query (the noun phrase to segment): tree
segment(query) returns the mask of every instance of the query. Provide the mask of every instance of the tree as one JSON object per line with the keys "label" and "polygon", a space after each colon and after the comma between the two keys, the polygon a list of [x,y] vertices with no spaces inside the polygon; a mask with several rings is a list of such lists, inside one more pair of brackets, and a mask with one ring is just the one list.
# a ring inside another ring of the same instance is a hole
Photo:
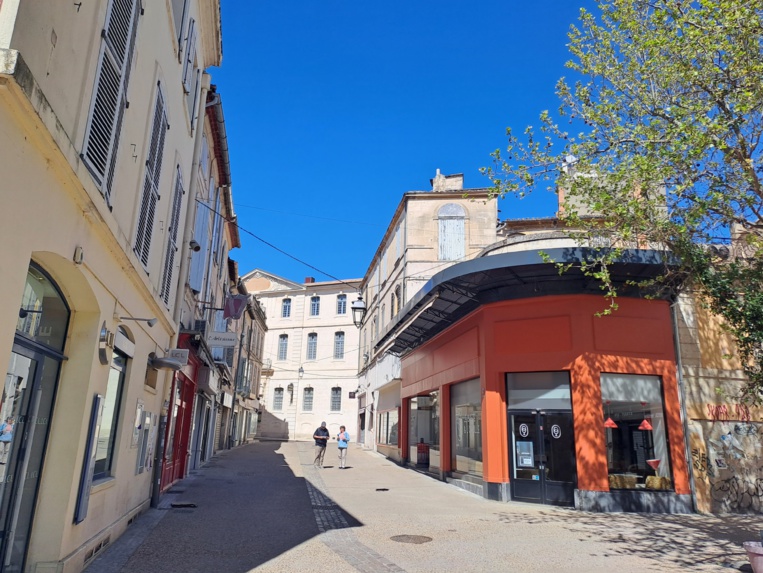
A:
{"label": "tree", "polygon": [[556,119],[548,112],[541,113],[539,129],[528,127],[521,136],[508,129],[508,148],[493,153],[494,167],[482,170],[492,179],[496,194],[522,197],[544,185],[565,191],[561,216],[581,242],[610,245],[596,259],[583,263],[584,271],[600,278],[615,310],[617,291],[607,280],[607,267],[625,246],[648,245],[671,250],[677,260],[655,283],[673,291],[688,283],[711,310],[721,316],[736,342],[749,382],[742,391],[744,400],[755,403],[763,402],[763,153],[763,0],[599,0],[597,15],[582,9],[578,26],[571,27],[569,48],[573,59],[567,64],[581,79],[571,86],[563,77],[556,86],[560,104]]}

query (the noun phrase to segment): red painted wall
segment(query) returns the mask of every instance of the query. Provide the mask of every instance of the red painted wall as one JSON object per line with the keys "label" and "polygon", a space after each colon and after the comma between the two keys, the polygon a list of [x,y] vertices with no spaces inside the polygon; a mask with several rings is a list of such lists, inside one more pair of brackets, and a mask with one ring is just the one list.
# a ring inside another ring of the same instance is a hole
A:
{"label": "red painted wall", "polygon": [[[608,491],[605,437],[599,380],[602,372],[653,375],[662,377],[669,445],[675,490],[680,494],[689,494],[688,472],[683,448],[684,438],[680,415],[670,308],[667,302],[625,298],[618,300],[619,309],[611,315],[596,317],[608,305],[604,298],[591,295],[565,295],[526,300],[505,301],[484,306],[402,359],[402,398],[440,389],[443,398],[449,395],[442,386],[480,377],[483,389],[483,469],[486,482],[508,482],[508,442],[504,373],[509,372],[570,371],[579,490]],[[449,408],[443,400],[441,437],[443,470],[450,471],[449,432]]]}

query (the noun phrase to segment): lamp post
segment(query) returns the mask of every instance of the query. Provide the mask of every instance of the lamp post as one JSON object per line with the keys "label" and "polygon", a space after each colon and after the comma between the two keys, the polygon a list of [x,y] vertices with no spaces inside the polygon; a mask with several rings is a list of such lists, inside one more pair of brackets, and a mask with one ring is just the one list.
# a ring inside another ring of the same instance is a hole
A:
{"label": "lamp post", "polygon": [[362,294],[358,293],[358,299],[352,302],[351,307],[352,317],[354,325],[359,329],[361,328],[367,311],[366,305],[362,298]]}

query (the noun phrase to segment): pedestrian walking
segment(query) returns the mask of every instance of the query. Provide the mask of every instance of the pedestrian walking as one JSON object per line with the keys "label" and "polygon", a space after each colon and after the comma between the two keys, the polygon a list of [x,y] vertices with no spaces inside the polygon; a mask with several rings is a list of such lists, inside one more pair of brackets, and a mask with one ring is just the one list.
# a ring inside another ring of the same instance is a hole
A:
{"label": "pedestrian walking", "polygon": [[315,446],[315,451],[314,466],[322,468],[328,439],[330,436],[328,429],[326,427],[326,422],[322,422],[320,427],[316,429],[314,434]]}
{"label": "pedestrian walking", "polygon": [[14,424],[14,417],[8,417],[4,423],[0,427],[0,464],[5,464],[7,460],[8,451],[13,438]]}
{"label": "pedestrian walking", "polygon": [[340,428],[340,432],[337,436],[338,445],[339,457],[340,464],[339,469],[346,469],[346,464],[348,445],[350,438],[349,434],[345,431],[345,426],[341,425]]}

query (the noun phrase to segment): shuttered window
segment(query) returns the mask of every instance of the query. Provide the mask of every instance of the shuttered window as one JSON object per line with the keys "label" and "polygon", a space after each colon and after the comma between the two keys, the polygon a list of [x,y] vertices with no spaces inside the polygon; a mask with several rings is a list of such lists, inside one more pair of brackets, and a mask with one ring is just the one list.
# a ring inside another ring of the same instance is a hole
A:
{"label": "shuttered window", "polygon": [[173,285],[175,266],[175,259],[178,248],[177,246],[178,230],[180,222],[180,215],[183,193],[184,195],[183,186],[182,175],[179,164],[176,170],[176,178],[173,196],[173,201],[168,236],[169,234],[165,260],[164,271],[161,288],[161,296],[165,304],[169,305],[171,292]]}
{"label": "shuttered window", "polygon": [[182,83],[185,93],[190,93],[193,79],[196,57],[196,25],[194,19],[189,19],[187,42],[185,48],[185,55],[183,65]]}
{"label": "shuttered window", "polygon": [[149,149],[148,151],[141,204],[134,250],[144,266],[148,266],[151,242],[156,212],[156,205],[159,199],[159,186],[165,138],[168,127],[164,97],[160,86],[158,86],[153,118]]}
{"label": "shuttered window", "polygon": [[333,387],[331,390],[331,396],[330,409],[332,412],[341,411],[341,387]]}
{"label": "shuttered window", "polygon": [[438,213],[439,239],[439,260],[454,261],[461,259],[465,256],[465,212],[463,207],[457,204],[450,203],[443,206]]}
{"label": "shuttered window", "polygon": [[313,407],[313,388],[308,387],[303,390],[303,411],[307,412],[312,411]]}
{"label": "shuttered window", "polygon": [[284,391],[283,388],[274,388],[273,411],[278,411],[282,410],[283,406],[283,395]]}
{"label": "shuttered window", "polygon": [[209,229],[210,211],[205,202],[198,201],[194,202],[196,206],[196,218],[194,230],[194,240],[198,243],[200,250],[192,253],[191,266],[189,276],[189,285],[194,292],[198,293],[202,291],[207,260],[207,256],[209,245]]}
{"label": "shuttered window", "polygon": [[178,60],[180,61],[182,54],[184,25],[186,14],[187,14],[188,0],[172,0],[172,4],[173,18],[176,34],[178,50]]}
{"label": "shuttered window", "polygon": [[116,158],[120,131],[127,102],[126,93],[135,41],[139,8],[138,0],[112,0],[107,9],[106,22],[102,37],[95,78],[95,83],[84,141],[82,159],[93,176],[97,186],[109,204],[116,164]]}
{"label": "shuttered window", "polygon": [[283,334],[279,335],[278,344],[278,349],[277,360],[286,360],[287,356],[288,344],[288,335]]}

